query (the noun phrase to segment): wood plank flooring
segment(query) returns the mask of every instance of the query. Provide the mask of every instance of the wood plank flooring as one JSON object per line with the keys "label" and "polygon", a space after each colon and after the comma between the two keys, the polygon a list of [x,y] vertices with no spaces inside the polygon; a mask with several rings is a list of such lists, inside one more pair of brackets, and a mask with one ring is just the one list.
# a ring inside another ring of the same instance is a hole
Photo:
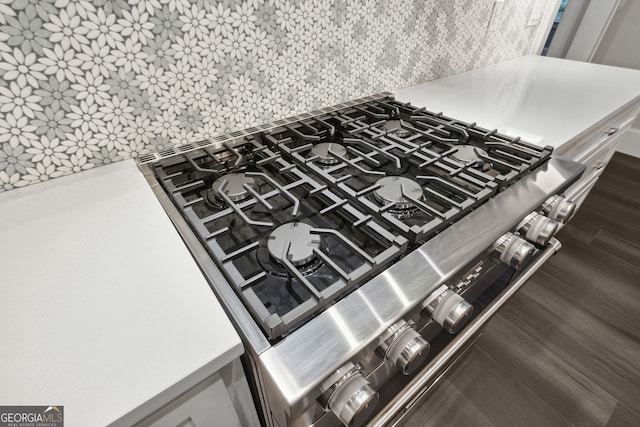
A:
{"label": "wood plank flooring", "polygon": [[557,236],[564,246],[490,322],[482,335],[471,348],[400,424],[407,427],[428,426],[608,426],[640,426],[640,159],[617,152],[594,189],[576,216]]}

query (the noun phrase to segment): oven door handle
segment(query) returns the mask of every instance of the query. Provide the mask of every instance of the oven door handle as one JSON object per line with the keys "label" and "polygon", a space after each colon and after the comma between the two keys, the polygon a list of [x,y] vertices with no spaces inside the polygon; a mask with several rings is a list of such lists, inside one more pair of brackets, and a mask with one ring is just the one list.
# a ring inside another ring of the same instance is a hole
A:
{"label": "oven door handle", "polygon": [[461,350],[471,343],[480,331],[492,317],[527,281],[548,259],[559,251],[562,245],[557,239],[553,238],[545,248],[526,269],[521,272],[513,282],[509,285],[465,328],[424,368],[386,405],[380,410],[367,426],[372,427],[379,427],[393,425],[414,405],[439,378]]}

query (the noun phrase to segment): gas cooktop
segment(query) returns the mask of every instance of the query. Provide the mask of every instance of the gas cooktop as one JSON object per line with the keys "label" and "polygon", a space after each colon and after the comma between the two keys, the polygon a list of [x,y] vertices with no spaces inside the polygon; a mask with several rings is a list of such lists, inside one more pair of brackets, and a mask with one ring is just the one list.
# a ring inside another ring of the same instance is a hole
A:
{"label": "gas cooktop", "polygon": [[224,143],[171,156],[153,165],[156,176],[269,339],[276,340],[289,333],[328,305],[377,274],[389,265],[546,161],[551,154],[552,148],[540,148],[510,137],[397,101],[390,97],[378,99],[243,136]]}

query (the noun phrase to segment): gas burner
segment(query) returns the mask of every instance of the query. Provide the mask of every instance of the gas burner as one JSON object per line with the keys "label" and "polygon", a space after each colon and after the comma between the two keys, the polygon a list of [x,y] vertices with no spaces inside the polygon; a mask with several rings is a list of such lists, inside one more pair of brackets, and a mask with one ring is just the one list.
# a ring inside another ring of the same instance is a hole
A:
{"label": "gas burner", "polygon": [[484,159],[488,156],[487,152],[481,148],[471,145],[459,145],[456,152],[451,155],[451,158],[460,162],[468,166],[476,166],[474,167],[482,166],[486,163]]}
{"label": "gas burner", "polygon": [[347,152],[346,148],[343,145],[335,143],[319,143],[311,148],[311,153],[318,158],[317,161],[322,164],[327,166],[332,165],[339,163],[339,159],[335,157],[336,155],[342,157],[346,156]]}
{"label": "gas burner", "polygon": [[382,125],[383,129],[387,131],[387,133],[396,135],[401,138],[405,138],[411,135],[411,132],[403,127],[403,122],[400,120],[388,120]]}
{"label": "gas burner", "polygon": [[420,184],[408,178],[397,176],[388,176],[378,180],[375,184],[379,187],[373,193],[374,198],[383,205],[392,204],[394,209],[409,209],[415,205],[410,199],[419,200],[423,194],[423,190]]}
{"label": "gas burner", "polygon": [[225,197],[234,202],[239,202],[248,199],[251,195],[250,191],[246,188],[249,187],[255,190],[257,186],[254,179],[243,173],[230,173],[222,176],[215,180],[207,194],[207,197],[211,203],[217,204],[216,202],[226,202]]}
{"label": "gas burner", "polygon": [[281,264],[285,264],[284,258],[295,266],[302,266],[311,263],[316,257],[314,250],[320,250],[321,244],[321,240],[320,236],[316,234],[312,234],[313,227],[309,224],[298,222],[292,222],[281,225],[272,231],[268,239],[267,246],[270,256]]}

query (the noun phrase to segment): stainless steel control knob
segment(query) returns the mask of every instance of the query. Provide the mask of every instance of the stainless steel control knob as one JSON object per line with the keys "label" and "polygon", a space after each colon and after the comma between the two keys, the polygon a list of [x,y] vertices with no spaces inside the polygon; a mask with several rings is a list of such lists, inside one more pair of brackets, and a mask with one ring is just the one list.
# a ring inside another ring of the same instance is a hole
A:
{"label": "stainless steel control knob", "polygon": [[325,381],[321,386],[322,394],[320,398],[320,402],[326,409],[334,413],[344,425],[352,427],[358,427],[363,425],[375,412],[379,396],[362,374],[362,365],[349,363],[343,366]]}
{"label": "stainless steel control knob", "polygon": [[516,229],[530,242],[545,246],[557,231],[559,226],[559,223],[536,212],[532,212],[523,219]]}
{"label": "stainless steel control knob", "polygon": [[452,334],[456,333],[469,321],[473,311],[473,306],[462,297],[448,287],[434,299],[433,294],[422,303],[423,311],[423,316],[429,316],[444,329]]}
{"label": "stainless steel control knob", "polygon": [[567,222],[575,214],[576,206],[573,202],[566,200],[560,196],[556,195],[547,199],[542,206],[542,210],[546,216],[563,224]]}
{"label": "stainless steel control knob", "polygon": [[493,244],[493,248],[499,253],[499,259],[506,264],[517,269],[520,269],[528,258],[534,253],[535,247],[521,238],[510,232],[508,232],[502,236]]}
{"label": "stainless steel control knob", "polygon": [[335,391],[328,403],[329,408],[346,426],[361,426],[373,415],[378,398],[378,394],[361,374],[356,374]]}
{"label": "stainless steel control knob", "polygon": [[430,344],[415,330],[411,321],[407,322],[401,321],[392,326],[389,330],[389,336],[380,344],[379,351],[390,361],[400,368],[404,375],[408,375],[412,373],[421,366],[428,356],[430,348]]}

